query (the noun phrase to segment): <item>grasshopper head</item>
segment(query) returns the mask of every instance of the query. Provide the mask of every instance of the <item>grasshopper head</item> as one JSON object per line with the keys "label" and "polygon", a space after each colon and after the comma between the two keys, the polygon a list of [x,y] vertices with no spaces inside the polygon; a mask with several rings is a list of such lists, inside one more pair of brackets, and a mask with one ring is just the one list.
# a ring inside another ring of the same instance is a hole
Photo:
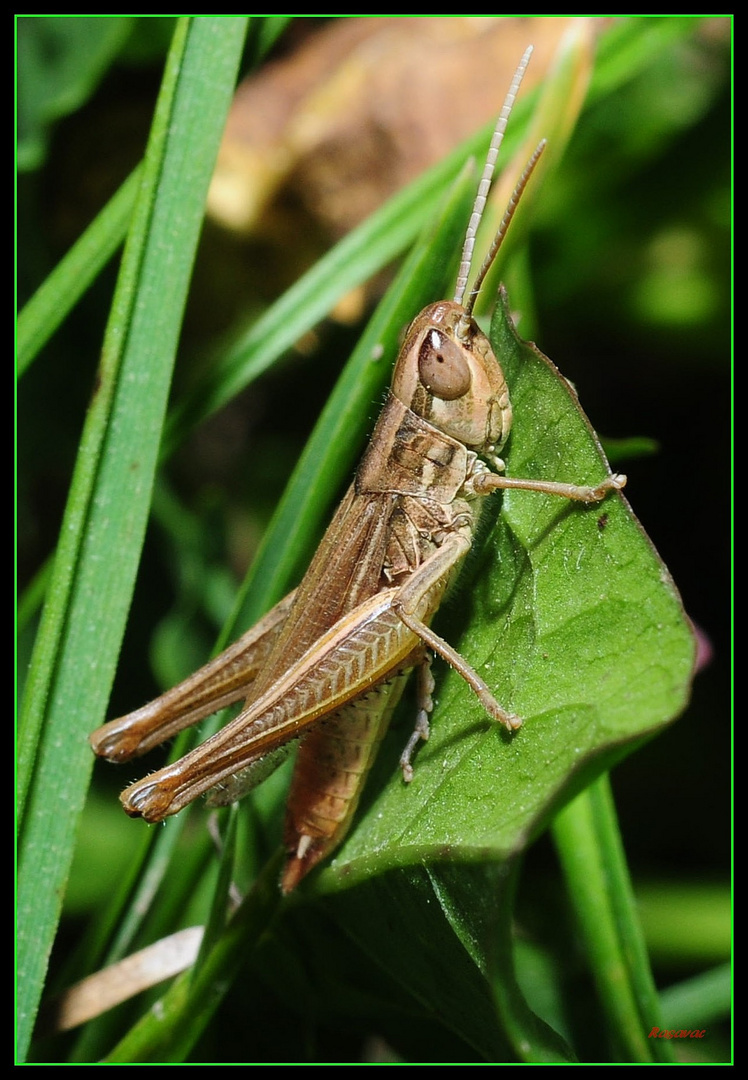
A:
{"label": "grasshopper head", "polygon": [[393,375],[392,393],[417,415],[482,456],[493,458],[505,443],[511,427],[512,412],[505,378],[488,340],[462,306],[454,301],[442,301],[425,308],[408,329],[405,342]]}

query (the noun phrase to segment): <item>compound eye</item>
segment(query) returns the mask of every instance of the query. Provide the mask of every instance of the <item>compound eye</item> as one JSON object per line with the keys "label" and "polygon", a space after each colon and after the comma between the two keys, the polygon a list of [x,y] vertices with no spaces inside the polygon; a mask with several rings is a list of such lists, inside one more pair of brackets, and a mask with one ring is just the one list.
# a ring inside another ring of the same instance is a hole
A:
{"label": "compound eye", "polygon": [[430,329],[421,346],[418,359],[420,379],[428,391],[434,396],[442,400],[450,401],[465,396],[471,384],[471,375],[469,366],[460,347],[449,338],[436,329]]}

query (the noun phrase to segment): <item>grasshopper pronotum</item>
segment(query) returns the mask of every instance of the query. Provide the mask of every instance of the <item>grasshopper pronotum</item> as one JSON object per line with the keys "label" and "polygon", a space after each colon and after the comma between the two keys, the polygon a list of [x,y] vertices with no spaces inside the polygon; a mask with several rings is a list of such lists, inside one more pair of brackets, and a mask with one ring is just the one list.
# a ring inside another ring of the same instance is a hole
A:
{"label": "grasshopper pronotum", "polygon": [[513,731],[522,721],[502,708],[472,667],[428,626],[472,543],[477,501],[497,489],[513,487],[591,503],[624,486],[626,478],[614,474],[595,487],[505,477],[499,453],[510,432],[512,414],[505,377],[488,341],[471,316],[476,297],[542,149],[540,144],[519,182],[490,251],[463,307],[475,236],[506,123],[529,58],[529,49],[517,69],[497,125],[468,228],[454,300],[431,304],[410,324],[394,369],[390,392],[355,477],[299,586],[235,644],[181,684],[139,710],[104,725],[90,737],[95,753],[117,763],[137,756],[226,705],[245,699],[243,711],[215,735],[173,764],[126,788],[121,797],[126,812],[157,823],[207,792],[218,805],[233,801],[257,781],[257,767],[292,740],[302,736],[288,801],[285,834],[288,858],[281,885],[286,893],[339,844],[349,826],[368,770],[411,669],[419,671],[419,709],[416,727],[400,759],[405,780],[412,778],[412,752],[427,735],[431,685],[429,654],[438,653],[469,683],[490,715]]}

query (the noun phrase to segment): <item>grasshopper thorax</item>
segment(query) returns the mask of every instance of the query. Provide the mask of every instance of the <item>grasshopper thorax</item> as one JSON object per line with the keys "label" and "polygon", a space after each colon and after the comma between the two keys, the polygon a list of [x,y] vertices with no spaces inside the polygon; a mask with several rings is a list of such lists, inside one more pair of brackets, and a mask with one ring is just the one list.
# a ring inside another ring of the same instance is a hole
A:
{"label": "grasshopper thorax", "polygon": [[510,430],[512,413],[506,381],[488,339],[461,305],[452,301],[441,301],[424,309],[409,327],[393,376],[392,392],[410,411],[482,456],[493,457],[504,444]]}

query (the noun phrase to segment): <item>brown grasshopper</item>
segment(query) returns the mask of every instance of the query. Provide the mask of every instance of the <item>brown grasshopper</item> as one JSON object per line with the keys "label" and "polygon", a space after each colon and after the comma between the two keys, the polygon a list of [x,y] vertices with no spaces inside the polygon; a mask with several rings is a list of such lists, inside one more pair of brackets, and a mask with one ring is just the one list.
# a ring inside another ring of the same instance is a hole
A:
{"label": "brown grasshopper", "polygon": [[479,500],[496,490],[510,488],[545,493],[590,503],[625,485],[625,476],[612,475],[595,487],[505,477],[500,452],[510,432],[512,413],[505,377],[488,341],[471,316],[475,300],[544,144],[540,144],[522,175],[466,304],[462,306],[476,233],[506,123],[529,58],[529,49],[515,74],[494,135],[467,232],[455,298],[430,305],[412,322],[397,360],[388,397],[355,476],[300,585],[236,643],[181,684],[144,707],[99,728],[90,738],[95,754],[117,763],[142,754],[222,707],[244,699],[241,713],[195,750],[126,789],[120,798],[128,814],[158,823],[209,791],[213,805],[230,803],[259,781],[259,774],[290,741],[301,737],[288,801],[284,839],[289,853],[281,888],[287,893],[341,842],[351,822],[367,774],[410,670],[419,671],[418,720],[400,760],[405,781],[411,780],[414,748],[428,737],[431,696],[430,653],[441,655],[471,686],[489,714],[513,732],[522,721],[502,708],[473,668],[429,625],[471,545]]}

